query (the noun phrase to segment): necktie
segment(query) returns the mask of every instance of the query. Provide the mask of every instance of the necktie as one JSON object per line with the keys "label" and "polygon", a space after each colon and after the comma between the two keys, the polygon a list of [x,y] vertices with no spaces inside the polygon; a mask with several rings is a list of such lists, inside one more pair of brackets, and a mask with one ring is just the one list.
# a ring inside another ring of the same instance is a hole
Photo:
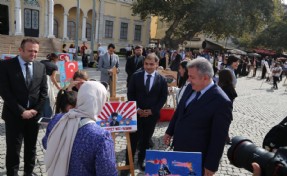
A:
{"label": "necktie", "polygon": [[110,55],[110,67],[112,64],[112,55]]}
{"label": "necktie", "polygon": [[27,87],[29,87],[29,86],[31,82],[32,77],[31,79],[31,73],[29,67],[30,64],[31,66],[31,63],[25,63],[26,71],[26,78],[25,82]]}
{"label": "necktie", "polygon": [[201,94],[201,92],[197,92],[195,98],[190,101],[191,102],[187,104],[186,108],[187,108],[196,102],[197,102],[198,99]]}
{"label": "necktie", "polygon": [[152,75],[147,75],[146,86],[145,84],[146,88],[146,92],[148,93],[150,88],[150,79]]}
{"label": "necktie", "polygon": [[135,65],[137,65],[137,61],[138,59],[135,55]]}

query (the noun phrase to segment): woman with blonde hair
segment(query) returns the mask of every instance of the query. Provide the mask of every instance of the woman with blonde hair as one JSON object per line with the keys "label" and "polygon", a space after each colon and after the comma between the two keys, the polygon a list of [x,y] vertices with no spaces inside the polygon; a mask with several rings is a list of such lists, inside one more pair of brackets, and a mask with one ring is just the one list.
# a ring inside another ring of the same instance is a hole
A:
{"label": "woman with blonde hair", "polygon": [[78,92],[76,107],[74,109],[70,109],[67,113],[55,116],[51,121],[47,129],[50,133],[45,135],[44,141],[46,140],[47,145],[45,147],[46,151],[44,160],[48,174],[48,176],[77,176],[81,175],[90,176],[117,176],[116,162],[113,141],[111,137],[110,132],[106,131],[96,124],[97,117],[101,112],[106,101],[107,95],[106,89],[100,82],[94,81],[85,81]]}

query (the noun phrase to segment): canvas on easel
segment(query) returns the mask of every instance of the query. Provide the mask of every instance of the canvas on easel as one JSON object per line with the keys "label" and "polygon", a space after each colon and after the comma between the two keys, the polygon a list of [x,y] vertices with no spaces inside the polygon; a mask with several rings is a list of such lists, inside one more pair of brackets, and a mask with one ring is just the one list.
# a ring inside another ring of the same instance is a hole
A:
{"label": "canvas on easel", "polygon": [[165,151],[151,150],[147,150],[146,153],[146,165],[145,176],[201,176],[202,174],[202,157],[201,153],[195,152],[185,152]]}
{"label": "canvas on easel", "polygon": [[105,104],[102,111],[98,117],[97,124],[102,127],[106,130],[113,132],[132,132],[137,130],[137,109],[136,102],[134,101],[129,101],[127,102],[109,102],[105,103]]}

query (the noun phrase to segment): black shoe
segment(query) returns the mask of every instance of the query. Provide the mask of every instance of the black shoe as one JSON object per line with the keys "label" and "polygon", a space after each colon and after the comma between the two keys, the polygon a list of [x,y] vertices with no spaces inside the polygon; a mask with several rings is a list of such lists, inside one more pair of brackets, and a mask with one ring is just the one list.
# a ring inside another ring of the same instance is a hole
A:
{"label": "black shoe", "polygon": [[123,170],[120,172],[120,176],[129,176],[130,175],[130,171],[128,170]]}
{"label": "black shoe", "polygon": [[138,165],[140,170],[144,172],[145,170],[145,162],[143,161],[138,161]]}

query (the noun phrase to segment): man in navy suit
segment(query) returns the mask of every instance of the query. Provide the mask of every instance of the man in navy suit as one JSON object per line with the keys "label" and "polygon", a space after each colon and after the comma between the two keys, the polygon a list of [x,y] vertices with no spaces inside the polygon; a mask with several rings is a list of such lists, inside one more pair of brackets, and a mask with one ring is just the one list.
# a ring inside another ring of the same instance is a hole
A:
{"label": "man in navy suit", "polygon": [[7,176],[14,176],[18,175],[20,160],[20,153],[22,142],[24,140],[24,176],[32,176],[36,157],[36,145],[39,126],[38,121],[41,116],[42,109],[43,109],[45,100],[47,97],[47,82],[45,66],[41,63],[35,60],[39,50],[39,42],[32,38],[22,39],[22,41],[19,49],[20,55],[12,59],[3,61],[1,64],[0,77],[0,94],[4,101],[2,116],[5,122],[6,138],[6,162]]}
{"label": "man in navy suit", "polygon": [[232,118],[232,103],[224,92],[216,85],[212,82],[213,72],[212,65],[205,59],[198,58],[192,61],[188,64],[188,74],[191,85],[187,87],[175,113],[167,129],[164,138],[165,145],[169,145],[172,137],[173,137],[173,145],[175,151],[196,152],[201,152],[202,154],[204,172],[204,176],[212,176],[218,169],[220,159],[222,155],[229,128]]}
{"label": "man in navy suit", "polygon": [[[144,70],[134,73],[131,78],[130,82],[128,86],[128,101],[137,101],[137,128],[138,130],[134,133],[130,133],[132,153],[134,157],[139,140],[141,140],[141,145],[139,145],[138,162],[140,169],[143,170],[145,169],[145,164],[144,162],[146,149],[150,148],[149,147],[149,142],[154,132],[155,127],[160,115],[160,110],[166,102],[168,93],[167,83],[164,77],[163,77],[156,72],[158,65],[159,59],[154,53],[150,53],[144,60]],[[126,164],[129,164],[128,157],[126,154]],[[123,171],[121,175],[127,175]]]}

